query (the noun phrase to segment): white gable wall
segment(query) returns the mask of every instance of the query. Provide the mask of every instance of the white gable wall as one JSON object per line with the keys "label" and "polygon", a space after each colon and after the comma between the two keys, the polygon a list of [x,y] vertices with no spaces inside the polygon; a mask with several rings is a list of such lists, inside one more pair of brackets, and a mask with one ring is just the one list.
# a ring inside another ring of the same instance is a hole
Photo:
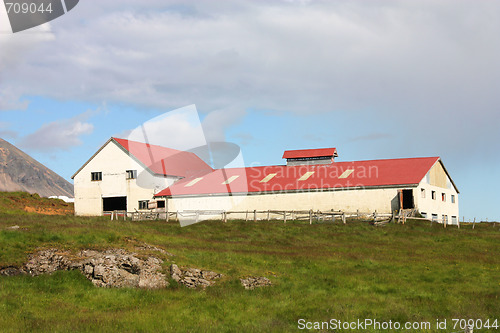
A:
{"label": "white gable wall", "polygon": [[[127,196],[127,211],[132,212],[138,209],[138,200],[151,200],[154,194],[169,186],[181,177],[154,175],[144,168],[142,164],[138,162],[114,142],[110,141],[74,176],[75,204],[75,215],[82,215],[93,216],[102,215],[103,211],[103,197],[114,197]],[[102,181],[91,181],[91,172],[102,172]],[[137,170],[137,179],[127,179],[126,170]]]}
{"label": "white gable wall", "polygon": [[[414,192],[414,196],[415,204],[421,214],[430,219],[432,219],[433,215],[437,217],[438,220],[447,219],[448,224],[456,224],[459,218],[459,202],[458,193],[439,162],[438,161],[422,180],[417,188]],[[454,204],[452,201],[452,196],[454,196]],[[433,191],[435,194],[434,199],[432,195]],[[443,199],[443,193],[444,195],[444,202]]]}

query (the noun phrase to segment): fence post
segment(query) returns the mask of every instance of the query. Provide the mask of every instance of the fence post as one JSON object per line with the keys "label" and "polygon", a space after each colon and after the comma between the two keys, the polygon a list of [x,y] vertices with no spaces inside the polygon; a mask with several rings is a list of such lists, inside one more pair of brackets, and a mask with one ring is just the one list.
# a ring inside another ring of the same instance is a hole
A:
{"label": "fence post", "polygon": [[312,209],[310,209],[309,212],[309,223],[312,224]]}
{"label": "fence post", "polygon": [[246,210],[246,215],[245,220],[247,223],[248,219],[248,210]]}
{"label": "fence post", "polygon": [[342,213],[342,218],[343,224],[346,224],[346,221],[345,212]]}
{"label": "fence post", "polygon": [[268,210],[267,213],[267,221],[270,221],[270,210]]}
{"label": "fence post", "polygon": [[475,229],[475,224],[476,218],[474,217],[473,225],[472,229]]}
{"label": "fence post", "polygon": [[257,212],[255,209],[253,213],[254,215],[254,219],[253,217],[254,220],[254,224],[257,220]]}

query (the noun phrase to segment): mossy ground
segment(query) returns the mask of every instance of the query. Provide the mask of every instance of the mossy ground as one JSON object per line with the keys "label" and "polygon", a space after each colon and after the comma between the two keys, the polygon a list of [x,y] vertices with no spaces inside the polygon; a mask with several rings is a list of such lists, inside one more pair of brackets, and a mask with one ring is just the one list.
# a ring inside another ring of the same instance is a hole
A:
{"label": "mossy ground", "polygon": [[[448,319],[448,332],[453,332],[451,318],[500,319],[500,224],[478,224],[473,231],[470,225],[446,228],[419,221],[410,221],[404,225],[390,224],[384,227],[375,227],[361,221],[349,221],[346,225],[329,222],[313,224],[295,221],[281,222],[208,221],[182,228],[176,222],[154,221],[143,222],[111,221],[107,218],[86,218],[32,214],[0,213],[0,266],[18,266],[25,262],[28,254],[39,248],[54,247],[73,250],[89,248],[102,249],[116,247],[131,249],[142,241],[162,248],[176,256],[163,255],[166,267],[174,261],[177,265],[209,269],[226,275],[218,284],[203,291],[186,289],[175,284],[164,290],[103,289],[95,287],[78,272],[58,272],[49,276],[30,277],[26,276],[0,277],[0,327],[3,332],[233,332],[283,332],[298,331],[298,320],[325,321],[336,319],[343,321],[371,318],[380,321],[426,321],[432,324],[431,332],[436,332],[435,319]],[[238,279],[249,275],[269,277],[274,286],[251,291],[244,290]],[[6,229],[13,224],[21,227],[16,230]]]}

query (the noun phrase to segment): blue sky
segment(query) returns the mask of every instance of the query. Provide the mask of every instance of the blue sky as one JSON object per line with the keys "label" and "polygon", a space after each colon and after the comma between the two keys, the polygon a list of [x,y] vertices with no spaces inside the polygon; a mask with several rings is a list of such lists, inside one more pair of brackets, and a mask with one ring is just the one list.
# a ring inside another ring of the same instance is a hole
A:
{"label": "blue sky", "polygon": [[[246,165],[280,164],[283,150],[335,146],[339,152],[339,161],[425,156],[440,156],[461,192],[460,198],[461,216],[500,220],[496,205],[500,198],[496,188],[500,182],[498,170],[500,83],[500,3],[469,1],[272,1],[268,2],[242,1],[191,2],[187,1],[82,1],[69,13],[47,24],[16,34],[11,34],[4,8],[0,5],[0,136],[16,145],[67,179],[111,136],[123,136],[150,119],[188,105],[196,104],[206,141],[226,141],[239,144]],[[166,131],[187,144],[193,137],[174,121]]]}

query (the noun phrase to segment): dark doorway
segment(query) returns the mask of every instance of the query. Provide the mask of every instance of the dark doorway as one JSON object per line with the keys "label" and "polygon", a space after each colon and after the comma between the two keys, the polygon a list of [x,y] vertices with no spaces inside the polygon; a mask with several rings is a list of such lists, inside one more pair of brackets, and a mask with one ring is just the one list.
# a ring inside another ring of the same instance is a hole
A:
{"label": "dark doorway", "polygon": [[113,197],[103,198],[103,211],[113,211],[117,210],[126,211],[127,209],[127,197],[125,196],[123,197]]}
{"label": "dark doorway", "polygon": [[414,208],[414,201],[413,194],[413,190],[409,189],[404,189],[406,190],[402,190],[402,209],[410,209]]}

